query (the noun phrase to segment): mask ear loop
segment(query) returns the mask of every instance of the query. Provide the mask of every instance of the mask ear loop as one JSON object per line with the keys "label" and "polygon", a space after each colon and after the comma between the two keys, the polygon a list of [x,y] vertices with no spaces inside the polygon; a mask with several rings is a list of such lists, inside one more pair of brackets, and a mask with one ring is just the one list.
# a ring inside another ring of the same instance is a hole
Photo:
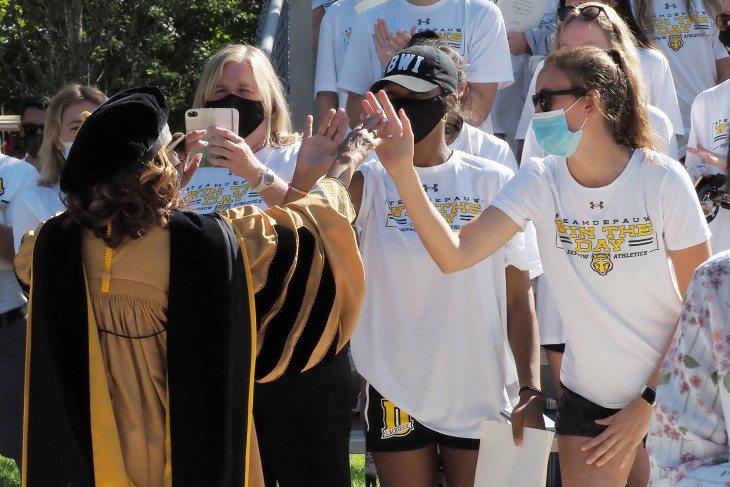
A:
{"label": "mask ear loop", "polygon": [[[582,124],[578,130],[575,132],[582,130],[584,127],[590,115],[591,114],[587,111],[585,112],[586,116]],[[587,95],[583,95],[577,99],[568,109],[564,110],[564,113],[566,113],[576,105],[582,98],[586,96]]]}

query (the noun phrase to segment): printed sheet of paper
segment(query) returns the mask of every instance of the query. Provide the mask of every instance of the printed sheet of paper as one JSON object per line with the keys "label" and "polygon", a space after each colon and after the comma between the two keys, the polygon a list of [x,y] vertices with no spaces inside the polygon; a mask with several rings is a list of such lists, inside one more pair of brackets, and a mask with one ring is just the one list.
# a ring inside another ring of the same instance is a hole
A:
{"label": "printed sheet of paper", "polygon": [[494,421],[484,420],[481,426],[481,441],[477,466],[475,487],[544,487],[546,483],[548,458],[550,454],[554,432],[527,428],[523,429],[523,446],[516,447],[513,441],[511,425]]}
{"label": "printed sheet of paper", "polygon": [[548,0],[497,0],[497,4],[500,9],[503,16],[507,32],[514,30],[520,32],[535,28],[539,26],[545,11],[548,5]]}

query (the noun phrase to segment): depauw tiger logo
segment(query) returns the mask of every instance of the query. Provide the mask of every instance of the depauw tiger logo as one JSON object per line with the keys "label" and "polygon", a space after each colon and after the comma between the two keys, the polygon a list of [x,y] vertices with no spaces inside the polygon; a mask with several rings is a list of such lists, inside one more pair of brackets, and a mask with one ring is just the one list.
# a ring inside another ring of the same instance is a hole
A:
{"label": "depauw tiger logo", "polygon": [[613,265],[610,253],[596,253],[592,255],[591,268],[595,271],[600,275],[604,276],[613,269]]}

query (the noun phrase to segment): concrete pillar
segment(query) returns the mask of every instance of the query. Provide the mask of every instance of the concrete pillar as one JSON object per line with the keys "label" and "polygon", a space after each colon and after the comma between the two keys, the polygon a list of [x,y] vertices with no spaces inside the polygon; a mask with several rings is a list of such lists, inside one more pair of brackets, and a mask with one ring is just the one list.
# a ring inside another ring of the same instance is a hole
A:
{"label": "concrete pillar", "polygon": [[289,102],[293,124],[296,130],[303,130],[305,118],[308,114],[314,114],[315,105],[313,96],[314,84],[314,67],[316,60],[312,47],[311,1],[307,0],[288,0],[289,6],[290,60],[289,69]]}

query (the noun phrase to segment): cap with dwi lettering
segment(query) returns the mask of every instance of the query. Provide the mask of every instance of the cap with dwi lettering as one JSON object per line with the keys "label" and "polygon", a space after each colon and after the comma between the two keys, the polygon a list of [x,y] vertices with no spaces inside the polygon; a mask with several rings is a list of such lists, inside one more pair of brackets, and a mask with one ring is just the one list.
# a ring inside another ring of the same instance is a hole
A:
{"label": "cap with dwi lettering", "polygon": [[447,93],[457,93],[458,85],[457,69],[454,63],[446,53],[432,46],[416,45],[407,48],[397,53],[390,61],[382,78],[373,84],[369,91],[378,92],[388,81],[401,86],[411,91],[420,93],[430,91],[439,85]]}

